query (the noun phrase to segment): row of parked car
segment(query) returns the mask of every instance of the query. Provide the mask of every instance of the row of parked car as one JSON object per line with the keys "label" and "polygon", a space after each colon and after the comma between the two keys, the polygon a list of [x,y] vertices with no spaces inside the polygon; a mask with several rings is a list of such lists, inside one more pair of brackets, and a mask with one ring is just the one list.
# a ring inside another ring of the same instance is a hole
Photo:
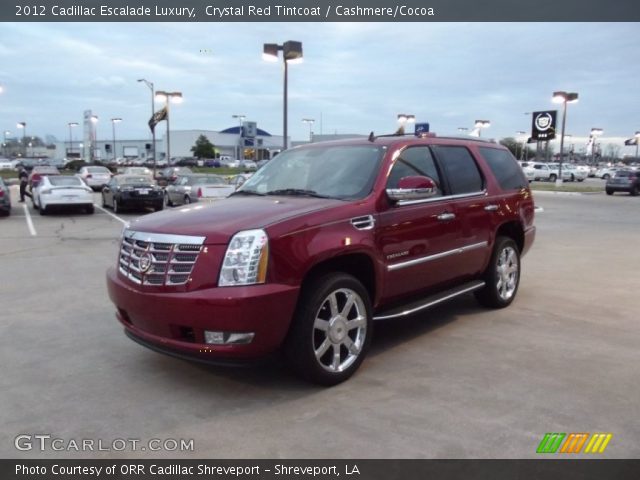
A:
{"label": "row of parked car", "polygon": [[[548,163],[538,162],[519,162],[520,165],[526,177],[530,181],[549,181],[554,182],[560,177],[560,164],[552,162]],[[578,165],[566,163],[562,165],[562,181],[574,181],[583,182],[589,175],[590,171],[590,167],[583,165]]]}
{"label": "row of parked car", "polygon": [[209,201],[229,196],[250,177],[251,173],[240,174],[227,177],[211,174],[195,174],[187,167],[169,167],[159,172],[155,180],[151,170],[145,167],[129,167],[114,176],[107,167],[97,166],[82,167],[75,176],[64,176],[54,167],[34,167],[29,177],[28,189],[31,193],[33,206],[41,215],[45,215],[54,207],[79,207],[90,214],[94,212],[93,199],[93,191],[101,191],[102,206],[113,209],[115,214],[125,209],[140,209],[151,208],[158,212],[167,206],[181,205],[201,201]]}

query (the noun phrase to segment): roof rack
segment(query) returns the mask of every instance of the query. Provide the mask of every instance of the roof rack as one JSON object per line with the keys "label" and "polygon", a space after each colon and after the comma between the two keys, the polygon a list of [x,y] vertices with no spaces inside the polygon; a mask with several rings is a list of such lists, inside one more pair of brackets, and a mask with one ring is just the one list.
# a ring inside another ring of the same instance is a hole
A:
{"label": "roof rack", "polygon": [[[428,132],[417,138],[435,138],[451,140],[461,140],[477,142],[482,143],[498,143],[495,139],[491,139],[475,137],[460,135],[456,135],[438,136],[432,132]],[[373,142],[378,138],[401,137],[410,136],[412,137],[416,135],[411,133],[400,132],[400,128],[397,132],[390,134],[375,135],[373,131],[370,132],[368,139],[368,141]]]}

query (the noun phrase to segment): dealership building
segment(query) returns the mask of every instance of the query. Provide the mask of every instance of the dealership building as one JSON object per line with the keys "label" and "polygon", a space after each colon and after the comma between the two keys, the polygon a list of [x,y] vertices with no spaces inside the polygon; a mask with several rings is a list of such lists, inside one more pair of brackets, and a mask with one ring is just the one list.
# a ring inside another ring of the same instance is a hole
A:
{"label": "dealership building", "polygon": [[[170,132],[170,157],[193,157],[191,149],[202,134],[215,146],[216,154],[239,158],[258,160],[271,158],[282,150],[282,136],[275,136],[259,128],[255,128],[254,135],[246,136],[241,136],[246,130],[241,131],[241,126],[234,126],[221,131],[205,130],[176,130]],[[115,156],[113,139],[97,139],[92,142],[89,136],[88,140],[65,141],[56,143],[55,158],[83,158],[88,161],[95,160],[107,161],[114,158],[140,158],[145,159],[153,157],[152,138],[138,139],[115,138]],[[156,138],[156,156],[158,160],[166,160],[167,144],[166,133]]]}

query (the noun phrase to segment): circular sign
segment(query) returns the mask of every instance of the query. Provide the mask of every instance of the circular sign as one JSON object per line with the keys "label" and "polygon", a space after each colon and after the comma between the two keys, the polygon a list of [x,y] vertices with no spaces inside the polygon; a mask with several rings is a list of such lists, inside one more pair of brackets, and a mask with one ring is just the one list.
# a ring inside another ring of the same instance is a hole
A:
{"label": "circular sign", "polygon": [[536,128],[540,131],[545,131],[552,127],[553,122],[553,118],[551,114],[547,112],[544,112],[535,117],[535,124]]}

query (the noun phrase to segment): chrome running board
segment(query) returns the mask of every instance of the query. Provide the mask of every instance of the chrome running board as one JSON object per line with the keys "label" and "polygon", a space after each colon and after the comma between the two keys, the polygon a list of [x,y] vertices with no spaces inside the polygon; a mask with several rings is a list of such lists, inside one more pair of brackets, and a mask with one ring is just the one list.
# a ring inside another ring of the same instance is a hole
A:
{"label": "chrome running board", "polygon": [[477,280],[462,285],[411,303],[385,311],[379,312],[379,314],[373,317],[373,320],[383,320],[407,316],[449,300],[461,295],[481,288],[485,286],[485,282]]}

